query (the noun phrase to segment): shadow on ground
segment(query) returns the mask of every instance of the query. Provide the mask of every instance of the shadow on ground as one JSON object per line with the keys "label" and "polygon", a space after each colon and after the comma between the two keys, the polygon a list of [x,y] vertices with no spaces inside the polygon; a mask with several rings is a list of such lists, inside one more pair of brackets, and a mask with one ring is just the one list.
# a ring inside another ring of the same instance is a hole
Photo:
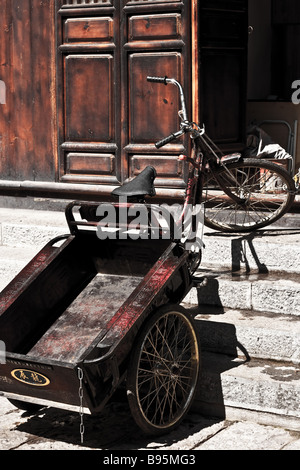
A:
{"label": "shadow on ground", "polygon": [[[84,416],[84,441],[82,445],[85,449],[88,448],[102,450],[124,450],[147,449],[162,449],[189,438],[194,434],[221,421],[217,418],[206,418],[194,412],[188,414],[178,428],[166,435],[159,437],[149,437],[144,435],[133,420],[125,395],[123,398],[119,392],[117,398],[111,401],[100,415]],[[62,442],[76,446],[81,446],[80,427],[80,414],[52,408],[44,408],[33,414],[23,413],[27,418],[26,422],[16,426],[16,431],[24,432],[30,434],[35,440],[44,439]]]}

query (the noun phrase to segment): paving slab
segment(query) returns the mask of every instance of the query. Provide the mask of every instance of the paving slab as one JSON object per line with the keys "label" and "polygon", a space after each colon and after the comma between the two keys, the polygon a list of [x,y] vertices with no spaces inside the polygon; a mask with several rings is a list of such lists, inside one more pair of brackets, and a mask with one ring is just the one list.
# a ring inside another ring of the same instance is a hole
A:
{"label": "paving slab", "polygon": [[282,450],[286,449],[290,446],[295,449],[299,448],[299,442],[295,442],[297,438],[292,436],[289,432],[283,429],[264,426],[252,423],[237,422],[239,423],[234,423],[230,426],[216,434],[210,439],[196,447],[195,450],[218,450],[222,449],[231,450]]}

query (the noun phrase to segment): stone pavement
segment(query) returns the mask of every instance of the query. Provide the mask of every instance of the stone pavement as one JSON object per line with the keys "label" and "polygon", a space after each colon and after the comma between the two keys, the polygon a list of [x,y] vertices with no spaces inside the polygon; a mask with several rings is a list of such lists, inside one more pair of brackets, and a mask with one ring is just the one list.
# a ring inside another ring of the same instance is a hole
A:
{"label": "stone pavement", "polygon": [[164,452],[188,451],[189,454],[202,450],[300,450],[300,432],[289,431],[279,427],[261,425],[253,422],[229,422],[215,418],[207,418],[198,414],[190,413],[179,427],[169,434],[158,438],[148,438],[143,436],[133,421],[126,400],[119,399],[108,404],[103,413],[98,416],[84,416],[85,431],[82,445],[79,430],[79,414],[52,408],[44,408],[33,414],[19,410],[12,405],[5,398],[0,397],[0,450],[98,450],[115,452],[120,456],[124,452],[142,450],[158,455]]}

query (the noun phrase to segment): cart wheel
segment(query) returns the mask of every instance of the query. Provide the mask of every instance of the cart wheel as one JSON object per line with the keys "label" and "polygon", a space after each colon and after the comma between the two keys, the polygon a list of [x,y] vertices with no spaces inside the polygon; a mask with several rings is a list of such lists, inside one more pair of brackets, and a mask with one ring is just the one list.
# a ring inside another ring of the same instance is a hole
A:
{"label": "cart wheel", "polygon": [[200,356],[199,343],[193,319],[183,308],[177,305],[168,305],[159,309],[147,322],[139,335],[131,356],[127,379],[127,392],[129,404],[133,417],[138,425],[146,434],[159,435],[169,432],[178,425],[188,411],[193,399],[198,379],[200,364]]}
{"label": "cart wheel", "polygon": [[35,403],[24,402],[20,400],[8,399],[8,400],[12,405],[21,410],[24,410],[33,413],[39,410],[43,407],[42,405],[34,404]]}

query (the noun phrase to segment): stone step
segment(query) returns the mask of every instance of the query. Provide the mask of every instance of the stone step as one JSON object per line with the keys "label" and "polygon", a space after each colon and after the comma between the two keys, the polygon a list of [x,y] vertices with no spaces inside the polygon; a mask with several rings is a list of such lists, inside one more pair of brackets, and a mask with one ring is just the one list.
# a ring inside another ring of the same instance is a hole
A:
{"label": "stone step", "polygon": [[225,355],[204,352],[202,359],[202,370],[197,393],[193,408],[200,413],[229,420],[253,420],[262,424],[281,426],[296,431],[300,431],[300,374],[299,367],[291,363],[282,363],[271,361],[251,360],[246,362],[239,358]]}
{"label": "stone step", "polygon": [[276,273],[262,274],[258,273],[246,274],[242,272],[232,272],[221,267],[213,269],[202,266],[197,273],[197,277],[204,278],[205,282],[191,289],[184,302],[191,307],[195,307],[201,305],[209,305],[213,306],[226,307],[272,313],[300,317],[300,275],[297,273]]}
{"label": "stone step", "polygon": [[286,362],[300,365],[300,322],[296,317],[234,309],[222,309],[214,307],[207,307],[203,306],[196,309],[190,309],[194,316],[199,334],[202,349],[206,351],[238,357]]}
{"label": "stone step", "polygon": [[271,226],[253,233],[237,234],[228,234],[217,232],[205,227],[204,230],[203,241],[205,245],[202,258],[202,265],[209,267],[221,267],[229,269],[233,271],[241,271],[248,272],[253,270],[262,273],[277,272],[300,273],[300,264],[299,260],[300,246],[300,216],[297,217],[298,227],[288,228],[279,228]]}

